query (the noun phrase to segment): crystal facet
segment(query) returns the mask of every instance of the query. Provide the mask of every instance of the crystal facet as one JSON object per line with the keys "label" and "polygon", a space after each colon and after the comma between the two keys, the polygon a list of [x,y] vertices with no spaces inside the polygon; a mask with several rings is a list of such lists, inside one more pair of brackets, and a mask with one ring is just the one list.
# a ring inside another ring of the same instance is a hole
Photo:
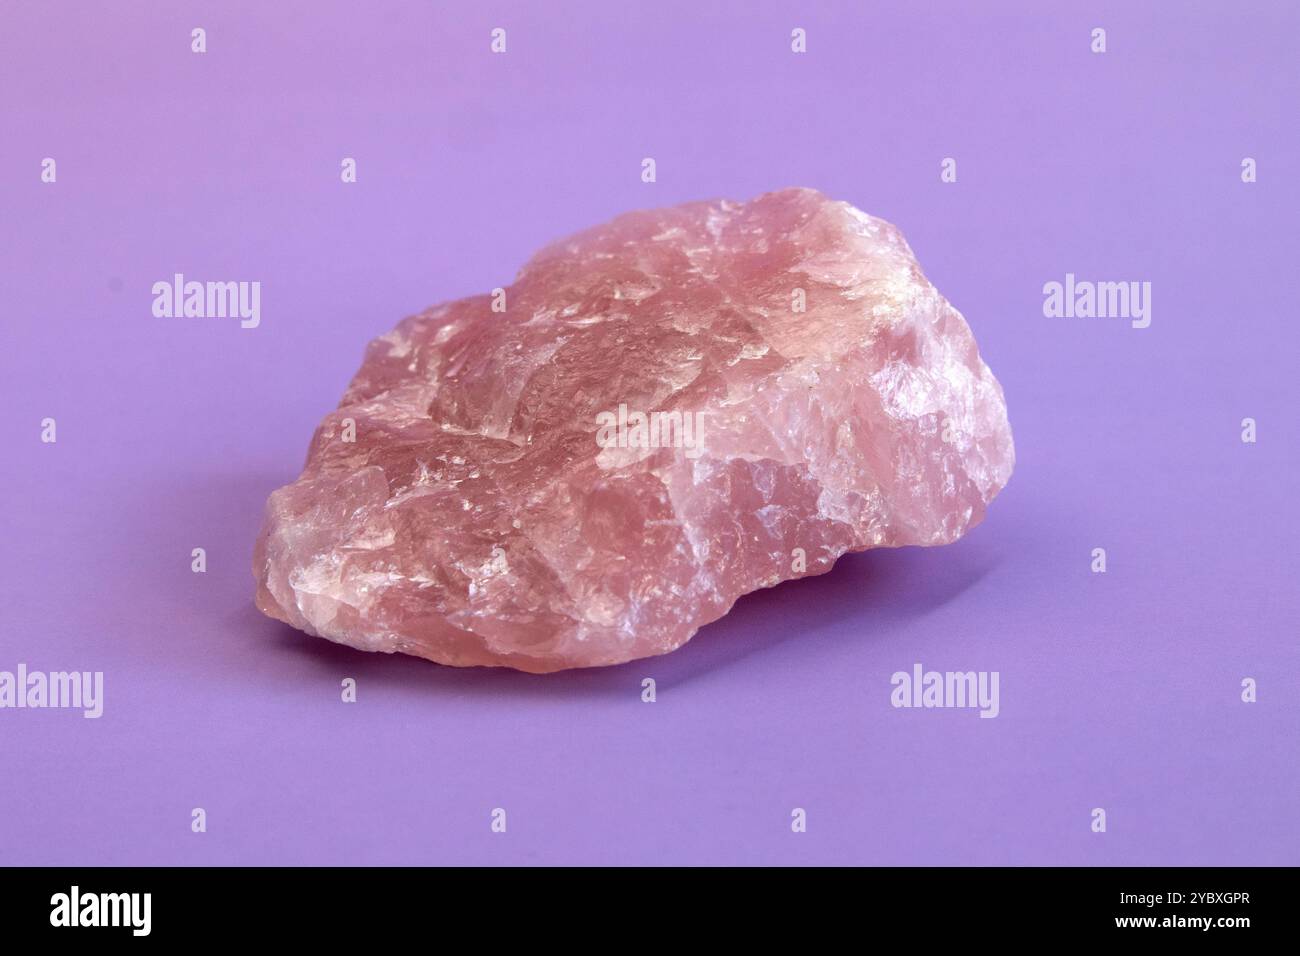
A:
{"label": "crystal facet", "polygon": [[1014,450],[1001,387],[982,361],[964,318],[930,285],[896,227],[808,189],[787,189],[743,203],[716,201],[628,214],[540,250],[506,289],[430,308],[372,342],[340,405],[317,429],[302,476],[271,495],[254,560],[258,607],[305,632],[367,650],[408,653],[451,665],[501,665],[533,672],[615,663],[672,651],[749,591],[827,570],[847,550],[951,543],[977,523],[1012,473]]}

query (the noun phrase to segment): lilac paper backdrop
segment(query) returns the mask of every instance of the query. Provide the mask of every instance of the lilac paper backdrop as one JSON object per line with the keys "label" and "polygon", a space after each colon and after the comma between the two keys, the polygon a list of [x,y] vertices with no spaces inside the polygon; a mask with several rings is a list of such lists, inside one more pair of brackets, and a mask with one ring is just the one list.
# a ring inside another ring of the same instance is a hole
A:
{"label": "lilac paper backdrop", "polygon": [[[1297,8],[1289,3],[1088,4],[420,3],[9,3],[0,19],[0,245],[5,297],[1,668],[103,670],[106,702],[98,721],[64,710],[0,710],[0,863],[490,863],[1293,864],[1299,862],[1296,549],[1297,383]],[[830,574],[751,596],[677,654],[607,670],[536,677],[365,655],[303,636],[254,612],[249,558],[265,495],[295,475],[314,424],[336,402],[368,339],[424,305],[502,285],[539,244],[631,208],[798,185],[813,186],[899,224],[934,283],[964,312],[1007,395],[1019,453],[1018,471],[982,526],[954,547],[849,556]],[[150,285],[174,274],[262,282],[262,325],[152,317]],[[1001,673],[1001,714],[891,708],[889,675],[914,665]],[[1042,285],[1070,271],[1082,278],[1152,282],[1152,322],[1044,318]],[[491,808],[508,809],[508,833],[489,832]],[[488,52],[494,26],[508,29],[508,53]],[[359,182],[339,182],[343,156],[357,158]],[[207,548],[208,573],[190,573],[191,548]],[[341,678],[357,678],[358,703],[340,702]],[[791,28],[807,29],[808,53],[791,53]],[[791,833],[791,808],[807,809],[808,833]],[[658,183],[639,181],[644,156],[658,160]],[[1089,52],[1092,28],[1107,29],[1107,53]],[[1242,418],[1258,420],[1258,443],[1240,441]],[[958,182],[940,182],[942,158],[958,160]],[[658,702],[640,702],[644,676],[657,678]],[[207,29],[207,53],[189,51],[194,26]],[[42,158],[57,159],[57,183],[40,182]],[[1107,809],[1107,833],[1091,832],[1091,808]],[[40,442],[43,418],[57,419],[57,444]],[[1107,549],[1108,573],[1090,573],[1095,547]],[[193,807],[207,810],[208,832],[191,833]],[[1242,158],[1258,160],[1258,182],[1241,181]],[[1258,703],[1240,700],[1244,677],[1258,681]]]}

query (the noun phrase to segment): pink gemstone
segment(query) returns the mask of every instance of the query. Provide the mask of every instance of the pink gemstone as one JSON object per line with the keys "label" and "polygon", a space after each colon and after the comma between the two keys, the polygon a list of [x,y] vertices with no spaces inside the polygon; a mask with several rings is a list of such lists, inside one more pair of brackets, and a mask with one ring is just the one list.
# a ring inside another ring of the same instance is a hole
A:
{"label": "pink gemstone", "polygon": [[746,202],[706,202],[626,215],[540,250],[504,292],[429,308],[374,341],[341,403],[319,426],[301,477],[271,495],[253,563],[260,610],[311,634],[367,650],[406,653],[453,665],[502,665],[535,672],[611,664],[672,651],[750,591],[826,570],[847,550],[952,543],[978,522],[1013,470],[1014,450],[1001,387],[981,360],[966,321],[929,283],[897,228],[811,190],[790,188]]}

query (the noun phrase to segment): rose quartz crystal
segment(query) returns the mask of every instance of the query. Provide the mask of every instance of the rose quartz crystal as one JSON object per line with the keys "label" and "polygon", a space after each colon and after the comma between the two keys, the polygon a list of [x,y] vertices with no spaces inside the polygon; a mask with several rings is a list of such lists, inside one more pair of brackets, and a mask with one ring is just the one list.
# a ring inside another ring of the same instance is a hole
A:
{"label": "rose quartz crystal", "polygon": [[826,570],[847,550],[951,543],[976,524],[1011,474],[1015,455],[1001,387],[982,361],[964,318],[928,282],[897,228],[809,189],[787,189],[743,203],[715,201],[626,215],[541,250],[505,291],[435,306],[373,341],[341,404],[317,429],[302,476],[271,494],[253,562],[260,610],[301,630],[365,650],[408,653],[451,665],[501,665],[533,672],[611,664],[674,650],[750,591]]}

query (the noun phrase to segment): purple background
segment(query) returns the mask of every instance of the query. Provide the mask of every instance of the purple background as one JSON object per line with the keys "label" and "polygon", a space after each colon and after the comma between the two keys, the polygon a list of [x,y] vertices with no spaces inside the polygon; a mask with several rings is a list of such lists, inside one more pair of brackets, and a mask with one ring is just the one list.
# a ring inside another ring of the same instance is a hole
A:
{"label": "purple background", "polygon": [[[68,711],[0,710],[0,863],[500,863],[1293,864],[1300,862],[1296,549],[1298,96],[1293,3],[1065,4],[442,3],[9,3],[0,42],[0,247],[5,307],[0,668],[104,670],[107,710],[97,722]],[[295,476],[314,425],[336,403],[368,340],[425,305],[503,285],[538,245],[631,208],[720,196],[743,198],[786,185],[811,185],[901,226],[931,279],[966,316],[1007,395],[1020,461],[983,525],[956,546],[850,555],[829,574],[750,596],[676,654],[610,669],[540,677],[363,654],[300,635],[254,611],[249,555],[267,493]],[[889,676],[919,661],[928,668],[1000,671],[1002,714],[891,709]],[[262,321],[152,318],[150,286],[173,274],[263,283]],[[1042,285],[1070,271],[1085,279],[1152,281],[1153,323],[1043,317]],[[491,27],[508,28],[509,53],[488,53]],[[339,183],[341,157],[358,159],[359,183]],[[508,809],[509,833],[489,833],[489,810]],[[1108,549],[1109,573],[1089,573],[1091,548]],[[1092,27],[1108,29],[1109,53],[1089,53]],[[809,53],[790,53],[791,27],[807,28]],[[191,27],[208,29],[208,53],[189,52]],[[43,417],[58,418],[58,444],[38,441]],[[641,157],[657,158],[659,182],[640,183]],[[342,677],[359,680],[359,702],[339,702]],[[1259,703],[1239,701],[1242,677],[1258,679]],[[942,157],[958,159],[959,182],[939,182]],[[44,156],[58,160],[58,184],[38,181]],[[1259,420],[1258,444],[1239,441],[1244,416]],[[209,573],[190,573],[194,546],[208,549]],[[658,703],[639,701],[642,677],[658,679]],[[190,809],[206,808],[209,832],[190,833]],[[1258,159],[1259,182],[1240,182],[1242,157]],[[1107,808],[1109,832],[1090,832],[1091,808]],[[790,833],[794,806],[808,809],[808,833]]]}

